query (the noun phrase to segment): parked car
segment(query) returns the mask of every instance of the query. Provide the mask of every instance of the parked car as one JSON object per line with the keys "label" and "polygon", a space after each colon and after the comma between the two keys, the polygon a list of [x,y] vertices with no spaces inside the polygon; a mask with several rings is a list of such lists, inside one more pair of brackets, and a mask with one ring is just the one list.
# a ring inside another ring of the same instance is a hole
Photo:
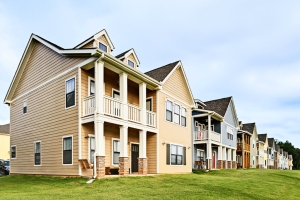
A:
{"label": "parked car", "polygon": [[10,172],[10,161],[8,160],[0,160],[0,175],[8,175]]}

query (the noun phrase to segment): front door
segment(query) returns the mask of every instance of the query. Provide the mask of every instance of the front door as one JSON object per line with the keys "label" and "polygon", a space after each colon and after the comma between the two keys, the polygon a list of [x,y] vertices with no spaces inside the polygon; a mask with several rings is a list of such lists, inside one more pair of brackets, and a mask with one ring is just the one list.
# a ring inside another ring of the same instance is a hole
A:
{"label": "front door", "polygon": [[131,147],[131,172],[138,172],[138,165],[139,149],[139,145],[137,144],[132,144]]}
{"label": "front door", "polygon": [[216,153],[217,152],[213,151],[212,162],[212,168],[216,168]]}

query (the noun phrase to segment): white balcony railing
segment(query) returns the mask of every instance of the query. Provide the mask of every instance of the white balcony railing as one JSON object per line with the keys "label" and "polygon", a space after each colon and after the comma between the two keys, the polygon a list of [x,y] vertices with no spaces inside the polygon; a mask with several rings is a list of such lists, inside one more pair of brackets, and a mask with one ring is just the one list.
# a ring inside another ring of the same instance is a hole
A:
{"label": "white balcony railing", "polygon": [[108,115],[112,115],[110,116],[121,118],[122,106],[122,104],[120,100],[116,99],[106,96],[104,96],[104,113]]}
{"label": "white balcony railing", "polygon": [[131,121],[140,123],[141,121],[141,108],[130,104],[128,104],[128,120]]}
{"label": "white balcony railing", "polygon": [[[201,131],[195,131],[194,134],[194,140],[199,141],[209,140],[208,139],[208,132],[207,130],[203,130]],[[210,139],[214,141],[219,142],[221,141],[221,134],[217,133],[213,131],[211,131]]]}
{"label": "white balcony railing", "polygon": [[147,110],[146,113],[146,124],[149,126],[156,127],[156,113],[152,112]]}
{"label": "white balcony railing", "polygon": [[257,150],[257,155],[259,156],[263,156],[264,154],[265,153],[261,150]]}
{"label": "white balcony railing", "polygon": [[95,99],[94,95],[90,96],[89,96],[83,99],[83,116],[86,116],[94,114],[95,106]]}

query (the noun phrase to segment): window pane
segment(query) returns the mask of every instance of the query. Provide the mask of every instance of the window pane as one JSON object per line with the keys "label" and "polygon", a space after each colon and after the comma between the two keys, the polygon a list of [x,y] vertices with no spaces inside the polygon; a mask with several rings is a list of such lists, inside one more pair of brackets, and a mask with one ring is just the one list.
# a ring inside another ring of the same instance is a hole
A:
{"label": "window pane", "polygon": [[72,150],[64,150],[63,153],[63,164],[72,164]]}
{"label": "window pane", "polygon": [[119,164],[119,157],[120,153],[114,152],[113,155],[113,164]]}
{"label": "window pane", "polygon": [[185,117],[186,117],[186,110],[187,109],[183,108],[181,110],[181,115]]}
{"label": "window pane", "polygon": [[176,155],[171,155],[171,163],[172,165],[176,165]]}
{"label": "window pane", "polygon": [[177,146],[175,145],[171,145],[171,154],[177,154]]}
{"label": "window pane", "polygon": [[128,60],[128,65],[132,67],[134,67],[134,63],[132,61]]}
{"label": "window pane", "polygon": [[152,111],[152,100],[151,99],[147,99],[146,102],[146,108],[148,111]]}
{"label": "window pane", "polygon": [[72,138],[70,137],[66,138],[64,138],[64,145],[63,149],[66,150],[72,150]]}
{"label": "window pane", "polygon": [[96,94],[95,93],[95,81],[91,80],[90,83],[90,95]]}
{"label": "window pane", "polygon": [[174,122],[178,124],[179,124],[179,120],[180,116],[178,114],[174,114]]}
{"label": "window pane", "polygon": [[166,113],[166,117],[168,121],[172,121],[172,112],[171,111],[167,111]]}
{"label": "window pane", "polygon": [[36,142],[38,143],[35,143],[35,153],[40,153],[40,142]]}
{"label": "window pane", "polygon": [[99,42],[99,48],[105,52],[107,52],[107,46]]}
{"label": "window pane", "polygon": [[180,110],[180,106],[176,104],[175,103],[174,109],[174,113],[179,114],[181,113],[179,112]]}
{"label": "window pane", "polygon": [[120,152],[120,141],[114,140],[113,142],[114,148],[114,152]]}
{"label": "window pane", "polygon": [[11,158],[16,158],[16,147],[14,146],[12,147],[11,148]]}
{"label": "window pane", "polygon": [[90,139],[90,146],[91,150],[95,150],[95,139],[96,138],[92,137]]}
{"label": "window pane", "polygon": [[75,104],[75,92],[72,92],[66,95],[66,106],[67,108],[71,106],[74,106]]}
{"label": "window pane", "polygon": [[180,165],[182,164],[182,155],[177,155],[177,163],[175,164]]}
{"label": "window pane", "polygon": [[177,146],[177,153],[178,155],[182,155],[183,154],[183,150],[182,146]]}
{"label": "window pane", "polygon": [[173,111],[172,106],[172,102],[171,101],[167,101],[167,110],[172,111]]}
{"label": "window pane", "polygon": [[34,157],[35,161],[34,160],[35,165],[40,165],[40,153],[35,153]]}
{"label": "window pane", "polygon": [[23,107],[26,107],[27,105],[27,101],[23,101]]}
{"label": "window pane", "polygon": [[186,118],[185,117],[181,117],[181,124],[182,126],[186,126]]}
{"label": "window pane", "polygon": [[93,164],[94,164],[94,156],[95,150],[90,150],[90,163]]}
{"label": "window pane", "polygon": [[26,114],[27,112],[27,107],[23,107],[23,114]]}
{"label": "window pane", "polygon": [[113,93],[113,98],[118,99],[119,101],[120,97],[120,93],[119,92],[114,90]]}
{"label": "window pane", "polygon": [[75,78],[73,78],[69,80],[66,82],[66,93],[69,93],[74,91],[75,89]]}

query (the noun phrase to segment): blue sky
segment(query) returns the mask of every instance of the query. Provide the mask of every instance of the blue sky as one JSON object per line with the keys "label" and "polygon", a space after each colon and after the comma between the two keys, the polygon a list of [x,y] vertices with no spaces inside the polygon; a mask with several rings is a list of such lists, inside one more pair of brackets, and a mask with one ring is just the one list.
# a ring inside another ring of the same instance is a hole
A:
{"label": "blue sky", "polygon": [[[300,110],[300,1],[216,1],[212,0],[190,1],[105,1],[73,1],[61,0],[59,1],[5,1],[0,1],[0,96],[3,100],[31,33],[34,33],[65,48],[73,47],[95,33],[105,28],[110,36],[116,48],[112,54],[116,55],[133,47],[141,61],[140,70],[144,72],[178,60],[182,62],[195,98],[205,101],[224,97],[233,96],[239,120],[245,123],[256,122],[259,133],[268,133],[268,137],[274,137],[282,141],[289,140],[296,146],[300,148],[300,133],[299,128],[300,118],[297,114]],[[0,103],[0,124],[9,123],[9,106]]]}

